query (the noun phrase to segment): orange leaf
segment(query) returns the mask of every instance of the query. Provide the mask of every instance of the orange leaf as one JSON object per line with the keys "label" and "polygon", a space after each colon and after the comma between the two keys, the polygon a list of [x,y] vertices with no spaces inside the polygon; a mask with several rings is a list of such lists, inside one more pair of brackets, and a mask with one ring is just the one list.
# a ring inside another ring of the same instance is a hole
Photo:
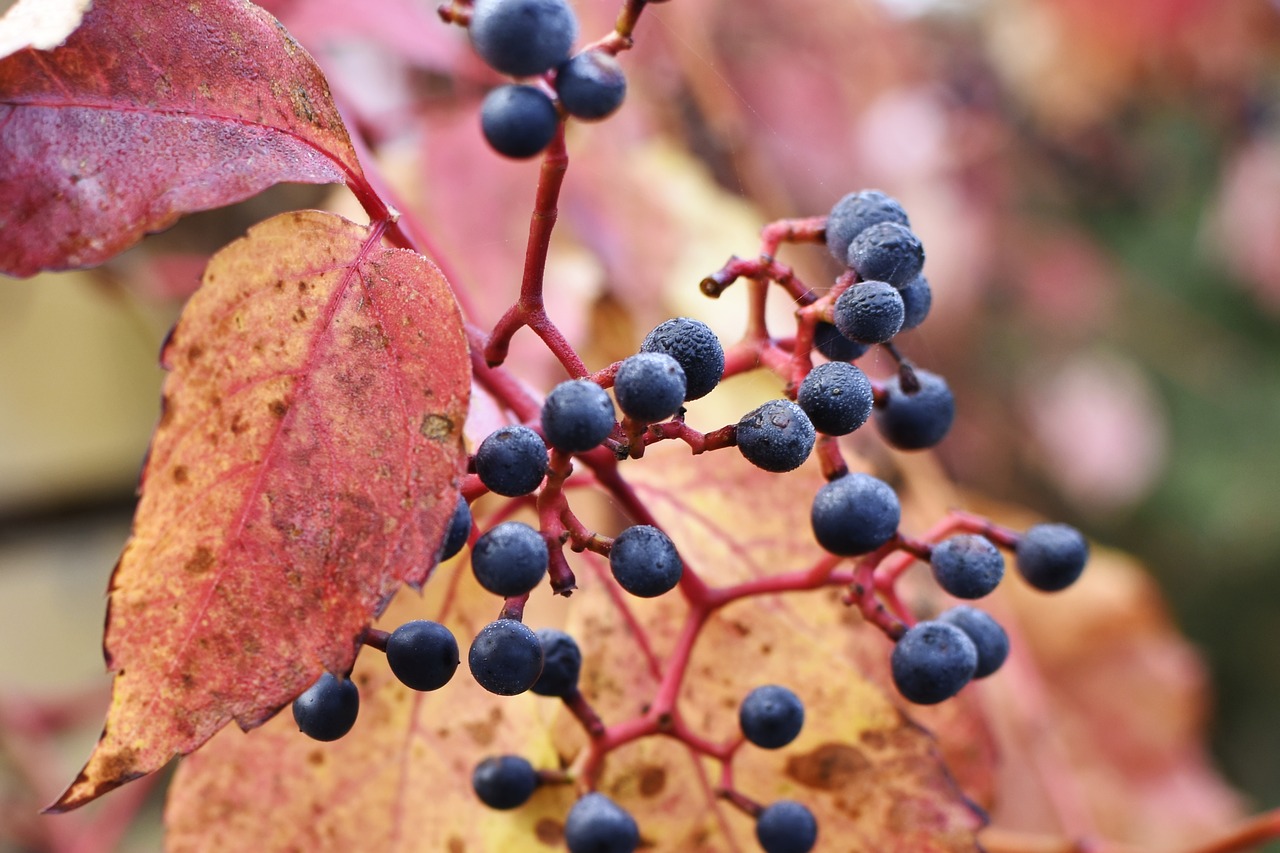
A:
{"label": "orange leaf", "polygon": [[112,579],[105,643],[108,666],[117,674],[102,739],[79,777],[53,808],[70,809],[198,747],[233,718],[244,729],[260,725],[327,670],[343,674],[352,664],[359,634],[404,581],[418,586],[430,572],[455,504],[464,451],[461,434],[469,398],[470,364],[460,317],[447,283],[435,267],[414,253],[380,247],[380,232],[319,211],[276,216],[217,254],[164,349],[163,360],[172,371],[165,384],[162,414],[146,466],[134,529]]}

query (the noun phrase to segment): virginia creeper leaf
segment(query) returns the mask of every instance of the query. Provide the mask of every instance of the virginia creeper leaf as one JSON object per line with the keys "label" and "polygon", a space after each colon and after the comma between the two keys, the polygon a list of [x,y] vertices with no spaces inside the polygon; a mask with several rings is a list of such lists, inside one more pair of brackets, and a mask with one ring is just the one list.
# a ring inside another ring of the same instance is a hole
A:
{"label": "virginia creeper leaf", "polygon": [[42,269],[63,269],[98,264],[185,213],[234,203],[278,182],[365,184],[356,156],[323,76],[313,60],[269,14],[245,0],[202,0],[190,3],[150,3],[98,0],[65,45],[47,53],[27,48],[0,61],[0,272],[27,277]]}
{"label": "virginia creeper leaf", "polygon": [[245,728],[260,725],[325,671],[346,673],[354,659],[357,637],[403,581],[417,586],[427,578],[456,503],[457,481],[465,455],[460,435],[469,399],[470,363],[458,310],[445,280],[432,264],[414,253],[379,246],[380,231],[320,212],[298,212],[268,220],[216,255],[163,350],[163,361],[172,372],[165,382],[162,413],[145,468],[134,528],[112,579],[104,649],[116,677],[103,736],[86,767],[54,808],[70,809],[196,748],[232,719]]}

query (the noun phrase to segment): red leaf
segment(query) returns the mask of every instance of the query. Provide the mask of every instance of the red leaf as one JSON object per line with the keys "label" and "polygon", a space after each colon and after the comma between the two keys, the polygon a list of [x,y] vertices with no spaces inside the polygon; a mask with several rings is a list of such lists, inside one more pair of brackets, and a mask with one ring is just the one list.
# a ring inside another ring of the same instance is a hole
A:
{"label": "red leaf", "polygon": [[403,582],[420,585],[430,572],[455,504],[464,452],[461,434],[469,398],[470,362],[457,307],[440,271],[415,253],[379,247],[380,233],[327,213],[303,212],[274,217],[216,255],[165,348],[164,361],[173,371],[165,383],[163,413],[151,448],[133,532],[112,578],[105,647],[109,667],[117,673],[103,736],[81,775],[53,808],[70,809],[198,747],[233,718],[244,729],[262,724],[326,670],[343,673],[353,664],[359,634]]}
{"label": "red leaf", "polygon": [[0,271],[25,277],[43,269],[63,269],[98,264],[185,213],[234,203],[279,182],[364,184],[364,178],[325,81],[314,61],[270,15],[246,1],[210,0],[186,4],[99,0],[64,46],[48,53],[27,49],[0,62]]}

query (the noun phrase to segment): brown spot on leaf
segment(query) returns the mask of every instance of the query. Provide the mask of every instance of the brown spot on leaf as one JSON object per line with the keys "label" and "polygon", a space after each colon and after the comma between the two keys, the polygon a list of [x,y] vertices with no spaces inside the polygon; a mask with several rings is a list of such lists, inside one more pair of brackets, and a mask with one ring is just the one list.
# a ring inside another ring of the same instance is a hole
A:
{"label": "brown spot on leaf", "polygon": [[465,841],[457,836],[451,836],[447,843],[447,847],[448,853],[465,853],[466,849]]}
{"label": "brown spot on leaf", "polygon": [[557,846],[561,844],[564,835],[562,823],[551,818],[542,818],[537,823],[534,829],[536,838],[543,844],[549,846]]}
{"label": "brown spot on leaf", "polygon": [[176,408],[173,404],[168,395],[162,395],[160,403],[160,413],[158,427],[161,429],[167,426],[172,420]]}
{"label": "brown spot on leaf", "polygon": [[210,549],[201,545],[196,550],[194,554],[184,565],[185,570],[194,574],[202,573],[211,568],[215,561],[214,555]]}
{"label": "brown spot on leaf", "polygon": [[173,470],[173,479],[176,484],[182,485],[189,482],[189,472],[187,467],[183,465],[177,465]]}
{"label": "brown spot on leaf", "polygon": [[302,307],[298,307],[292,316],[293,321],[296,323],[300,323],[305,322],[308,316],[306,310]]}
{"label": "brown spot on leaf", "polygon": [[324,764],[327,758],[323,750],[319,749],[316,749],[309,752],[307,756],[308,763],[315,766],[319,766]]}
{"label": "brown spot on leaf", "polygon": [[204,355],[204,348],[198,344],[194,344],[187,348],[187,353],[186,353],[188,361],[193,363],[199,360]]}
{"label": "brown spot on leaf", "polygon": [[856,748],[846,744],[828,743],[820,746],[808,753],[790,758],[787,762],[785,774],[800,784],[820,790],[835,790],[862,783],[872,768],[870,761]]}
{"label": "brown spot on leaf", "polygon": [[283,418],[288,411],[288,404],[283,400],[277,399],[268,404],[268,408],[272,415],[278,418]]}
{"label": "brown spot on leaf", "polygon": [[229,427],[231,432],[235,435],[239,435],[246,431],[249,427],[244,421],[240,414],[236,414]]}
{"label": "brown spot on leaf", "polygon": [[647,797],[657,796],[666,786],[666,770],[658,765],[652,765],[641,769],[639,776],[639,789],[642,796]]}
{"label": "brown spot on leaf", "polygon": [[453,420],[447,416],[431,413],[424,416],[420,431],[427,438],[437,441],[444,441],[450,438],[453,434],[455,427]]}
{"label": "brown spot on leaf", "polygon": [[464,724],[463,728],[479,746],[487,746],[494,741],[497,730],[503,721],[503,713],[499,707],[492,707],[487,720],[480,721]]}

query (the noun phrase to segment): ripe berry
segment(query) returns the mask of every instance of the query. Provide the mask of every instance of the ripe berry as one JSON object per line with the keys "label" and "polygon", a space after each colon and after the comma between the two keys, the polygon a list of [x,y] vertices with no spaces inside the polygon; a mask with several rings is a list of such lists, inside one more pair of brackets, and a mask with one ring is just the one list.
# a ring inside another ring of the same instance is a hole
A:
{"label": "ripe berry", "polygon": [[842,264],[846,264],[850,245],[858,234],[873,224],[889,221],[909,226],[908,217],[899,202],[878,190],[864,190],[846,195],[834,205],[828,217],[825,233],[826,243],[831,254]]}
{"label": "ripe berry", "polygon": [[883,343],[888,341],[901,330],[905,314],[904,302],[897,289],[884,281],[870,280],[855,284],[846,290],[837,298],[833,308],[833,321],[842,336],[866,344]]}
{"label": "ripe berry", "polygon": [[926,318],[930,310],[932,302],[932,292],[928,281],[923,275],[919,275],[906,285],[899,289],[899,293],[904,305],[904,318],[901,331],[905,331],[918,327]]}
{"label": "ripe berry", "polygon": [[943,439],[949,430],[955,415],[954,398],[945,379],[926,370],[914,369],[919,388],[910,391],[904,390],[901,374],[896,374],[885,383],[885,398],[878,403],[874,413],[876,427],[890,445],[903,450],[917,450],[933,447]]}
{"label": "ripe berry", "polygon": [[386,654],[389,666],[395,676],[408,687],[420,691],[431,691],[441,688],[450,681],[460,663],[459,650],[455,637],[444,625],[433,621],[417,620],[402,624],[391,633],[387,641]]}
{"label": "ripe berry", "polygon": [[1016,565],[1026,581],[1032,586],[1043,591],[1059,591],[1069,586],[1080,577],[1088,558],[1088,545],[1078,530],[1069,525],[1057,523],[1046,523],[1033,526],[1020,537],[1015,550]]}
{"label": "ripe berry", "polygon": [[567,59],[577,35],[578,25],[573,11],[565,0],[475,0],[469,30],[473,46],[484,61],[495,70],[516,77],[537,75],[549,70]]}
{"label": "ripe berry", "polygon": [[923,621],[910,629],[898,640],[891,656],[891,664],[893,679],[898,690],[908,700],[917,704],[936,704],[955,695],[974,677],[978,664],[978,653],[976,647],[965,632],[954,625],[938,621]]}
{"label": "ripe berry", "polygon": [[701,398],[714,389],[722,378],[725,366],[724,352],[721,343],[709,326],[698,320],[683,317],[665,321],[653,329],[645,338],[640,347],[640,352],[655,352],[670,355],[679,363],[686,376],[686,391],[684,397],[685,401]]}
{"label": "ripe berry", "polygon": [[802,408],[789,400],[782,399],[768,402],[743,416],[736,427],[736,442],[741,453],[752,464],[764,470],[777,473],[789,471],[798,467],[808,458],[816,439],[815,428]]}
{"label": "ripe berry", "polygon": [[522,496],[535,490],[543,479],[549,460],[547,449],[541,437],[531,429],[516,425],[500,428],[483,440],[475,453],[475,468],[481,482],[494,493],[508,497]]}
{"label": "ripe berry", "polygon": [[856,472],[844,475],[824,485],[815,496],[811,511],[811,523],[818,543],[829,552],[842,556],[857,556],[874,550],[887,542],[895,535],[900,519],[901,507],[897,496],[889,485],[867,474]]}
{"label": "ripe berry", "polygon": [[497,525],[478,537],[471,554],[473,572],[480,585],[488,591],[506,598],[523,595],[533,590],[544,578],[548,566],[549,554],[546,542],[538,531],[526,524],[516,521],[507,521]]}
{"label": "ripe berry", "polygon": [[792,742],[799,733],[803,725],[805,713],[801,700],[790,690],[778,685],[765,685],[752,690],[740,705],[739,714],[740,726],[746,739],[757,746],[768,749],[778,749]]}
{"label": "ripe berry", "polygon": [[570,453],[586,452],[599,445],[613,431],[616,421],[613,405],[606,391],[594,382],[586,379],[579,379],[559,383],[548,395],[541,411],[541,422],[548,443],[554,448]]}
{"label": "ripe berry", "polygon": [[620,107],[626,94],[626,79],[620,63],[614,56],[599,50],[590,50],[572,57],[558,68],[555,80],[555,87],[561,104],[570,115],[583,120],[593,121],[606,118]]}
{"label": "ripe berry", "polygon": [[685,372],[675,358],[664,353],[654,352],[643,352],[623,360],[616,374],[614,388],[619,407],[629,418],[646,423],[660,421],[675,414],[684,402],[687,385]]}
{"label": "ripe berry", "polygon": [[814,338],[814,345],[824,356],[833,361],[851,361],[860,357],[869,349],[869,345],[852,341],[842,335],[836,326],[819,320],[815,325]]}
{"label": "ripe berry", "polygon": [[564,837],[570,853],[632,853],[639,846],[639,830],[634,818],[607,796],[597,791],[582,796],[571,808],[564,823]]}
{"label": "ripe berry", "polygon": [[568,697],[577,691],[582,659],[582,654],[575,640],[568,633],[554,629],[544,628],[538,630],[536,634],[543,649],[544,663],[542,673],[531,689],[536,694],[545,696]]}
{"label": "ripe berry", "polygon": [[537,681],[543,666],[542,648],[535,633],[519,621],[512,619],[500,619],[487,625],[478,633],[469,650],[469,664],[473,677],[485,690],[500,695],[516,695],[527,691]]}
{"label": "ripe berry", "polygon": [[451,558],[461,551],[468,541],[472,525],[472,516],[469,505],[463,496],[459,495],[457,503],[443,542],[440,551],[439,561],[443,561]]}
{"label": "ripe berry", "polygon": [[1004,575],[1004,559],[999,550],[985,537],[972,534],[960,534],[949,538],[933,547],[930,559],[931,568],[938,583],[948,594],[965,599],[978,599],[992,592]]}
{"label": "ripe berry", "polygon": [[671,539],[657,527],[646,525],[635,525],[622,531],[614,541],[610,549],[609,562],[614,578],[622,588],[633,595],[646,598],[659,596],[671,590],[678,584],[683,572],[683,563]]}
{"label": "ripe berry", "polygon": [[983,678],[997,671],[1007,658],[1009,651],[1009,641],[1007,633],[989,614],[972,606],[962,605],[951,608],[939,615],[938,620],[959,628],[969,637],[977,650],[978,662],[973,678]]}
{"label": "ripe berry", "polygon": [[925,258],[923,247],[918,237],[904,224],[888,221],[871,225],[855,236],[850,245],[847,258],[847,265],[854,270],[863,281],[874,280],[887,282],[896,287],[905,286],[920,274]]}
{"label": "ripe berry", "polygon": [[874,401],[871,383],[861,369],[845,362],[832,362],[819,365],[808,373],[798,392],[797,401],[817,430],[827,435],[839,436],[850,433],[862,426],[870,416]]}
{"label": "ripe berry", "polygon": [[292,706],[294,718],[301,732],[318,741],[334,741],[348,733],[354,724],[359,710],[359,694],[356,685],[350,680],[337,678],[327,671],[309,688],[295,699]]}
{"label": "ripe berry", "polygon": [[508,84],[492,89],[481,103],[480,116],[482,133],[490,146],[499,154],[514,159],[525,159],[535,156],[546,148],[555,136],[559,123],[559,116],[550,98],[540,90],[528,85]]}
{"label": "ripe berry", "polygon": [[765,853],[809,853],[816,843],[817,833],[816,819],[808,808],[794,801],[782,800],[774,803],[762,810],[756,819],[756,836]]}
{"label": "ripe berry", "polygon": [[537,772],[529,762],[521,756],[511,755],[484,758],[475,768],[472,777],[472,787],[480,800],[492,809],[507,810],[517,808],[527,802],[539,783]]}

